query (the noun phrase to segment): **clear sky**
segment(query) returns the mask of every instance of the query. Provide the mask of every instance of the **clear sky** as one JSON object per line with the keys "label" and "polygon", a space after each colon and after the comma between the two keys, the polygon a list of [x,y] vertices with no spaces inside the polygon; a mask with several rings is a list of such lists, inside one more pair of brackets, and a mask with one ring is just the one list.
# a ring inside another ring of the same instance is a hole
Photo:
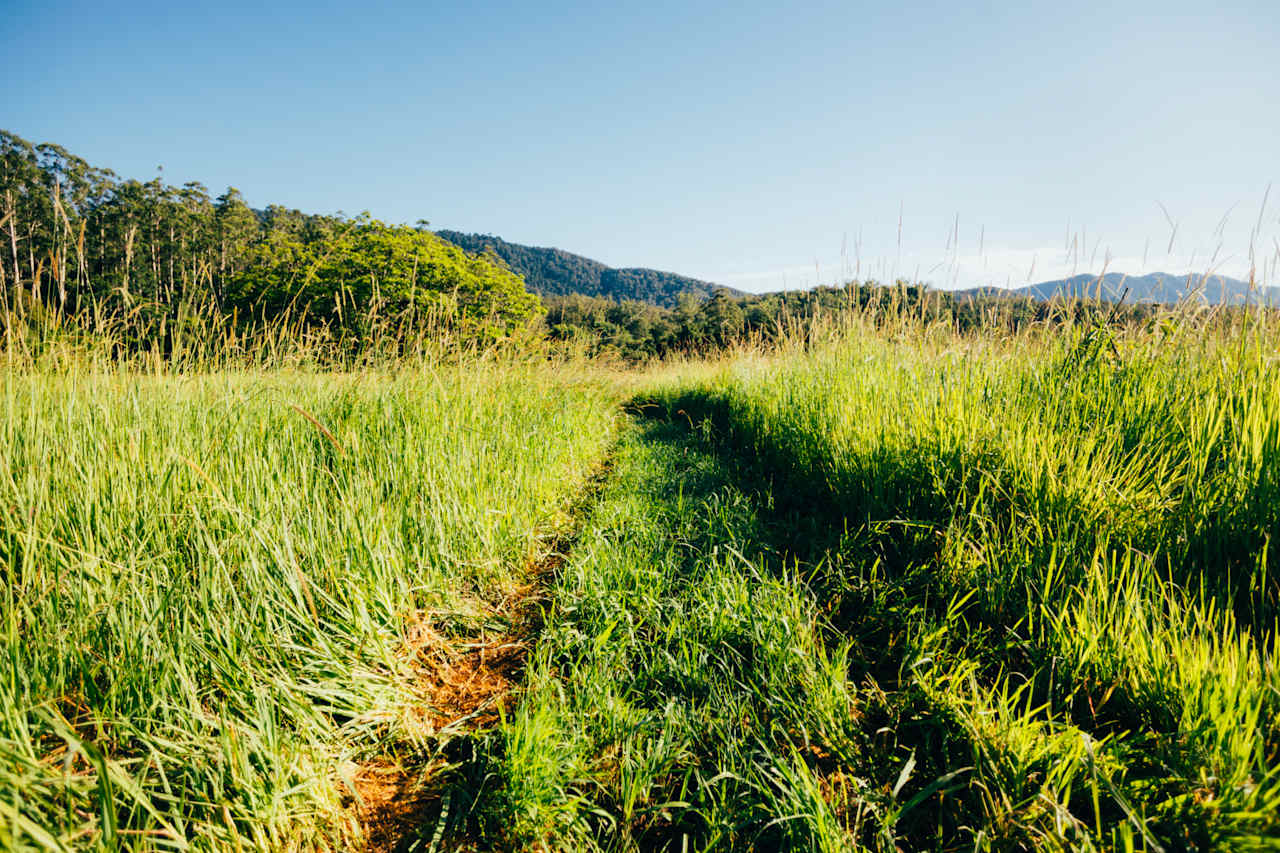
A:
{"label": "clear sky", "polygon": [[1024,283],[1076,272],[1143,271],[1248,273],[1252,245],[1260,274],[1280,285],[1280,186],[1262,207],[1269,182],[1280,181],[1280,16],[1275,0],[1196,2],[724,2],[570,3],[460,2],[45,2],[6,0],[0,14],[0,49],[5,59],[0,126],[36,142],[52,141],[124,176],[150,179],[161,164],[167,181],[238,187],[255,207],[274,202],[315,212],[370,212],[379,219],[496,234],[515,242],[557,246],[619,266],[654,266],[757,291],[857,276],[924,278],[940,286]]}

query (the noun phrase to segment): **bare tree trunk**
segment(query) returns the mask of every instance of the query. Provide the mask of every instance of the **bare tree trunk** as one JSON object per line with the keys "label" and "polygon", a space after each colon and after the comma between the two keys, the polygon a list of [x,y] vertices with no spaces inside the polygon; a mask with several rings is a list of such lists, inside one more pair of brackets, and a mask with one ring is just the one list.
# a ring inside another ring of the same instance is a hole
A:
{"label": "bare tree trunk", "polygon": [[149,245],[151,261],[151,267],[153,276],[154,298],[161,298],[163,285],[157,245],[158,219],[153,219],[150,235]]}
{"label": "bare tree trunk", "polygon": [[[53,199],[54,207],[54,221],[51,235],[53,244],[51,248],[51,260],[54,280],[57,285],[59,305],[59,312],[64,311],[67,297],[66,286],[66,271],[68,251],[67,244],[71,236],[71,230],[69,220],[61,202],[61,191],[60,182],[55,181],[55,191]],[[65,227],[62,241],[56,239],[61,226]]]}
{"label": "bare tree trunk", "polygon": [[89,285],[89,274],[85,246],[87,223],[87,219],[82,219],[77,242],[77,258],[78,262],[77,277],[78,300],[83,299]]}
{"label": "bare tree trunk", "polygon": [[211,287],[214,293],[215,299],[220,309],[224,301],[227,277],[227,268],[228,264],[227,255],[227,242],[225,236],[220,241],[217,281],[213,283],[211,274]]}
{"label": "bare tree trunk", "polygon": [[138,230],[136,225],[131,224],[126,232],[125,241],[125,265],[122,289],[122,294],[126,307],[128,306],[130,299],[129,287],[134,243]]}
{"label": "bare tree trunk", "polygon": [[176,285],[174,273],[174,243],[175,235],[174,226],[170,223],[169,232],[168,254],[169,278],[169,297],[170,301],[174,300],[176,289]]}
{"label": "bare tree trunk", "polygon": [[17,242],[16,223],[17,215],[16,206],[13,200],[11,191],[6,191],[6,197],[9,209],[9,226],[11,247],[12,253],[14,286],[18,286],[21,278],[20,273],[20,265]]}
{"label": "bare tree trunk", "polygon": [[[6,325],[8,323],[10,310],[9,301],[9,292],[6,269],[4,264],[0,262],[0,313],[4,314]],[[4,220],[0,220],[0,228],[3,228]]]}
{"label": "bare tree trunk", "polygon": [[32,279],[31,286],[31,291],[33,300],[38,300],[39,292],[39,279],[41,278],[43,263],[42,261],[38,270],[37,266],[37,262],[34,250],[35,241],[34,236],[34,227],[29,223],[27,227],[27,232],[26,237],[28,244],[29,267]]}

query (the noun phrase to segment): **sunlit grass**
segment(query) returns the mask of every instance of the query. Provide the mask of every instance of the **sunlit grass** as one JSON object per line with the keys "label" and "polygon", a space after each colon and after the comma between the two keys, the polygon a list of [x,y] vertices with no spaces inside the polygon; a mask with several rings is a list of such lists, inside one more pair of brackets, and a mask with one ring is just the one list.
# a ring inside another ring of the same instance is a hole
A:
{"label": "sunlit grass", "polygon": [[816,518],[828,541],[797,546],[823,563],[814,595],[828,601],[830,642],[866,634],[888,618],[900,649],[855,646],[854,676],[863,671],[904,696],[923,688],[940,731],[958,721],[971,756],[937,756],[928,771],[935,779],[957,772],[973,804],[952,793],[957,813],[928,817],[940,831],[1023,844],[1095,843],[1209,847],[1244,843],[1276,832],[1279,801],[1276,649],[1277,583],[1269,571],[1280,514],[1280,369],[1270,337],[1248,331],[1205,335],[1134,333],[1082,354],[1091,339],[1067,334],[1011,340],[897,339],[865,334],[781,361],[745,361],[712,380],[659,393],[654,401],[676,419],[705,424],[716,447],[751,464],[798,523]]}
{"label": "sunlit grass", "polygon": [[410,631],[457,635],[522,580],[524,556],[609,443],[615,417],[608,390],[546,368],[479,362],[462,366],[414,366],[335,373],[286,370],[143,374],[128,369],[3,373],[4,426],[0,436],[0,565],[6,578],[0,687],[0,846],[340,847],[353,837],[340,808],[336,767],[397,742],[423,743],[406,651]]}
{"label": "sunlit grass", "polygon": [[[911,316],[807,328],[777,344],[628,371],[516,342],[472,352],[392,339],[367,356],[276,335],[265,344],[121,355],[95,341],[53,337],[9,350],[0,403],[0,563],[7,579],[0,641],[0,848],[346,849],[362,837],[343,795],[352,764],[389,754],[442,792],[419,835],[468,849],[1211,849],[1265,846],[1280,832],[1280,678],[1275,665],[1280,586],[1271,567],[1280,520],[1280,368],[1274,335],[1244,313],[1204,322],[1175,315],[1139,328],[1081,324],[966,336]],[[537,578],[546,600],[519,687],[492,728],[459,729],[445,765],[412,655],[424,641],[447,644],[477,635],[529,580],[529,554],[572,505],[577,515],[554,572]],[[593,501],[574,502],[590,471],[601,479]]]}

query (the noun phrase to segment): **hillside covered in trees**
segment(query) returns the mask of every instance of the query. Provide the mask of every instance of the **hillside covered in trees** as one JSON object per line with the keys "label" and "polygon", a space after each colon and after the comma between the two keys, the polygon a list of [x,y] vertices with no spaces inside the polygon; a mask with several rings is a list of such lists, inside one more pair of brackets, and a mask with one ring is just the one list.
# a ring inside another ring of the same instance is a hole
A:
{"label": "hillside covered in trees", "polygon": [[619,301],[631,300],[674,309],[683,295],[688,294],[700,299],[708,298],[716,289],[723,289],[737,297],[745,294],[712,283],[672,273],[644,268],[612,268],[598,261],[558,249],[535,247],[508,242],[492,235],[469,234],[448,230],[438,230],[437,235],[471,252],[491,252],[522,276],[530,290],[543,296],[576,294]]}
{"label": "hillside covered in trees", "polygon": [[34,145],[11,133],[0,131],[0,231],[4,238],[0,259],[0,292],[7,315],[86,313],[172,323],[194,310],[210,311],[246,322],[285,318],[356,334],[371,316],[404,323],[429,315],[477,338],[495,337],[533,320],[542,312],[537,297],[527,292],[519,276],[488,258],[465,251],[424,229],[382,223],[363,214],[354,218],[309,214],[275,205],[254,211],[233,187],[215,197],[199,182],[173,187],[160,180],[123,179],[52,144]]}

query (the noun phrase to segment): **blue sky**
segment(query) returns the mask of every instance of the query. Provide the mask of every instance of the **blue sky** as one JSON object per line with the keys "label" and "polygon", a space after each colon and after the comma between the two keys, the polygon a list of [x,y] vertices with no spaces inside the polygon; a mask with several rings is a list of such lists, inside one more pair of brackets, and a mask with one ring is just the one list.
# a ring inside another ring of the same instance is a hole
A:
{"label": "blue sky", "polygon": [[53,141],[124,176],[150,178],[161,164],[168,182],[201,181],[216,192],[233,184],[255,205],[278,203],[318,212],[370,212],[379,219],[498,234],[515,242],[557,246],[621,266],[651,266],[759,291],[848,277],[921,277],[937,285],[1012,284],[1102,269],[1249,272],[1251,246],[1259,275],[1280,285],[1280,187],[1261,210],[1267,186],[1280,177],[1280,16],[1272,2],[926,3],[462,3],[53,3],[8,0],[0,40],[7,67],[0,126],[36,142]]}

